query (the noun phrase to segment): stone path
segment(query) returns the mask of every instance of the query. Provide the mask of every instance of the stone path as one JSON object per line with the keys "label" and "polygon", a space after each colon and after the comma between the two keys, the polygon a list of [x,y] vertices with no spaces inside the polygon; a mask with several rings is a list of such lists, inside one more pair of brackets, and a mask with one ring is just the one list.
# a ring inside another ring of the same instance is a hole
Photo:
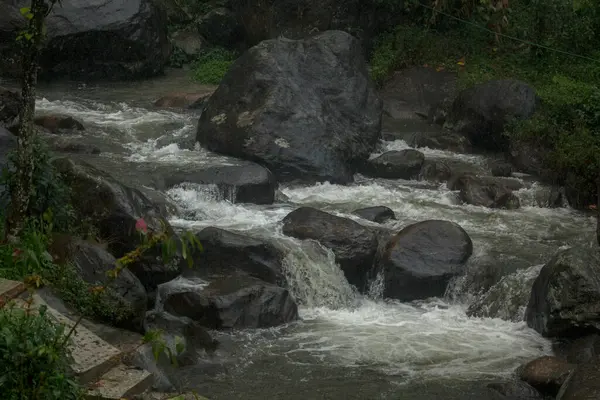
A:
{"label": "stone path", "polygon": [[[90,400],[115,400],[126,399],[144,392],[150,388],[153,382],[152,375],[147,371],[126,366],[120,361],[124,353],[100,338],[82,325],[77,325],[71,339],[71,347],[73,359],[72,369],[81,384],[89,388],[86,398]],[[5,280],[0,278],[0,300],[7,301],[14,299],[16,306],[26,307],[25,299],[29,296],[23,283]],[[34,293],[31,307],[37,309],[43,305],[47,306],[47,311],[56,321],[65,325],[70,329],[75,325],[74,321],[48,306],[40,296]]]}

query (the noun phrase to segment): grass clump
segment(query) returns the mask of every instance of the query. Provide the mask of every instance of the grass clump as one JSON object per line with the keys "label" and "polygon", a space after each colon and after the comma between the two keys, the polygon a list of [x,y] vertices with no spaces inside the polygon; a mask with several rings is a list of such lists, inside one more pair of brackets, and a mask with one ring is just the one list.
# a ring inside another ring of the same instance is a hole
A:
{"label": "grass clump", "polygon": [[215,85],[219,84],[230,68],[230,67],[237,57],[237,53],[226,49],[217,47],[209,50],[200,55],[198,59],[192,64],[193,77],[195,81],[204,84],[210,84]]}

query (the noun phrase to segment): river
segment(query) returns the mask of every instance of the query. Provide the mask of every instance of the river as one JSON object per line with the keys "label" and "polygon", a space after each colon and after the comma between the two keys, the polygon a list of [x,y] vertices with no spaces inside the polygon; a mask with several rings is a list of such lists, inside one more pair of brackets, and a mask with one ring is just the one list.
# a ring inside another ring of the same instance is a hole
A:
{"label": "river", "polygon": [[[356,399],[447,400],[491,398],[484,388],[486,381],[509,379],[515,368],[526,360],[551,352],[551,344],[521,322],[510,322],[497,319],[467,317],[466,310],[469,302],[478,296],[466,278],[457,280],[444,298],[405,304],[381,299],[378,283],[374,282],[368,295],[359,295],[351,288],[334,262],[331,252],[312,242],[302,242],[281,235],[281,220],[290,211],[302,205],[308,205],[357,220],[350,211],[361,207],[384,205],[394,210],[398,219],[385,224],[396,230],[414,222],[430,219],[444,219],[459,223],[474,241],[474,252],[469,269],[485,268],[489,265],[506,264],[520,270],[537,268],[561,247],[589,241],[595,228],[593,219],[569,208],[542,208],[535,203],[535,194],[547,189],[536,183],[517,193],[524,206],[517,210],[495,210],[460,204],[455,194],[442,185],[423,182],[368,179],[358,176],[355,185],[341,186],[326,183],[309,186],[281,186],[277,203],[267,206],[233,204],[211,187],[185,186],[172,189],[167,193],[181,208],[182,213],[171,221],[174,226],[193,230],[215,226],[270,238],[286,249],[285,271],[293,294],[300,306],[301,321],[273,329],[215,334],[223,345],[217,354],[220,368],[197,367],[182,372],[181,380],[212,400],[241,399]],[[167,92],[196,90],[183,70],[148,82],[89,85],[68,83],[40,86],[37,106],[40,113],[64,113],[81,120],[87,131],[69,140],[93,144],[104,152],[93,160],[113,166],[110,171],[129,184],[136,183],[136,165],[226,163],[228,159],[202,150],[180,150],[177,139],[195,132],[198,112],[158,110],[152,107],[152,102]],[[429,158],[446,158],[472,164],[475,170],[485,170],[485,159],[481,156],[420,149]],[[406,148],[404,141],[382,142],[381,150]]]}

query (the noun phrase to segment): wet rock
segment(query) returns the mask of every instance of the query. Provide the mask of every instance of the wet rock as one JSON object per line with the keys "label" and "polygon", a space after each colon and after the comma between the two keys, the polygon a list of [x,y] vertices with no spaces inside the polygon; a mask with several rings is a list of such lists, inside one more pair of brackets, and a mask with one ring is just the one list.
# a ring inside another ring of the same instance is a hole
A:
{"label": "wet rock", "polygon": [[176,32],[172,34],[171,39],[173,45],[183,53],[188,61],[192,61],[196,59],[207,46],[206,40],[200,35],[196,32],[187,30],[182,30]]}
{"label": "wet rock", "polygon": [[164,108],[192,108],[196,104],[207,99],[213,93],[209,90],[200,92],[192,93],[182,93],[178,92],[170,93],[160,98],[154,102],[154,106]]}
{"label": "wet rock", "polygon": [[373,207],[362,208],[354,211],[353,210],[353,214],[357,215],[364,219],[374,222],[379,223],[383,223],[389,220],[395,220],[396,218],[395,214],[393,210],[387,207],[383,206],[377,206]]}
{"label": "wet rock", "polygon": [[45,115],[41,116],[35,117],[34,122],[37,125],[43,128],[52,134],[56,134],[69,132],[76,131],[81,131],[85,130],[85,129],[82,123],[76,119],[70,116],[64,115]]}
{"label": "wet rock", "polygon": [[443,131],[435,135],[415,135],[410,143],[411,146],[418,148],[427,148],[445,150],[461,153],[466,153],[470,152],[472,146],[468,139],[465,136],[447,131]]}
{"label": "wet rock", "polygon": [[526,318],[528,325],[546,337],[578,337],[595,332],[600,332],[600,272],[597,267],[600,263],[600,257],[596,248],[574,247],[558,253],[544,266],[534,284],[526,313]]}
{"label": "wet rock", "polygon": [[508,400],[544,400],[544,397],[534,388],[525,382],[519,381],[515,381],[513,382],[497,382],[489,383],[487,387],[503,396]]}
{"label": "wet rock", "polygon": [[473,164],[460,160],[449,158],[432,158],[425,161],[419,174],[419,179],[430,181],[445,182],[449,180],[453,177],[477,172],[477,168]]}
{"label": "wet rock", "polygon": [[563,340],[554,345],[553,347],[554,352],[558,357],[566,359],[570,363],[576,364],[593,363],[600,363],[600,334],[593,334],[582,337],[576,338],[572,340]]}
{"label": "wet rock", "polygon": [[368,160],[361,171],[366,175],[383,178],[392,179],[403,179],[408,180],[417,178],[425,159],[423,153],[412,149],[407,149],[399,151],[389,151],[373,159]]}
{"label": "wet rock", "polygon": [[535,266],[530,268],[514,272],[501,278],[498,282],[491,286],[487,292],[470,305],[467,311],[467,315],[471,316],[491,318],[499,318],[514,322],[519,322],[523,321],[526,308],[530,297],[533,284],[541,269],[541,266]]}
{"label": "wet rock", "polygon": [[232,273],[225,276],[213,276],[207,286],[185,288],[165,295],[165,310],[171,314],[187,317],[198,322],[203,326],[212,329],[222,330],[252,328],[267,328],[291,322],[298,318],[297,307],[290,295],[288,290],[242,273]]}
{"label": "wet rock", "polygon": [[226,8],[215,8],[200,18],[198,22],[198,32],[209,42],[214,45],[225,47],[231,47],[233,46],[242,39],[242,31],[235,14]]}
{"label": "wet rock", "polygon": [[101,153],[100,149],[92,144],[78,142],[74,142],[69,140],[63,140],[59,141],[55,141],[51,143],[52,149],[57,152],[62,153],[84,154],[97,155]]}
{"label": "wet rock", "polygon": [[164,173],[163,177],[165,188],[171,188],[184,183],[189,183],[207,185],[215,185],[227,200],[237,203],[272,204],[274,200],[277,183],[272,173],[267,169],[257,164],[249,162],[237,162],[232,165],[214,165],[170,166],[164,169],[160,169],[156,172]]}
{"label": "wet rock", "polygon": [[207,275],[231,272],[234,268],[269,283],[285,286],[285,279],[282,272],[282,261],[285,255],[271,244],[264,240],[214,227],[208,227],[196,234],[196,238],[202,243],[203,251],[195,253],[193,257],[197,268],[182,267],[182,275],[186,277],[206,277]]}
{"label": "wet rock", "polygon": [[63,176],[65,183],[71,188],[71,200],[77,219],[82,225],[97,231],[99,238],[108,242],[110,252],[118,258],[137,247],[140,242],[139,234],[135,229],[135,224],[139,218],[144,218],[149,228],[156,231],[160,231],[165,223],[168,230],[171,229],[160,208],[152,202],[140,191],[125,185],[116,180],[106,173],[82,161],[77,161],[64,157],[53,160],[53,165]]}
{"label": "wet rock", "polygon": [[395,119],[404,119],[406,111],[418,111],[427,116],[431,110],[447,100],[455,97],[457,90],[457,74],[446,71],[436,71],[435,68],[425,67],[411,67],[395,72],[385,84],[380,92],[386,114]]}
{"label": "wet rock", "polygon": [[490,163],[490,167],[492,176],[497,177],[510,177],[512,174],[512,170],[513,168],[511,164],[506,162],[500,161],[494,161]]}
{"label": "wet rock", "polygon": [[524,186],[516,180],[487,177],[482,177],[470,175],[461,175],[453,178],[447,183],[450,190],[456,190],[460,191],[459,196],[462,201],[468,204],[492,208],[496,208],[515,209],[520,207],[520,200],[513,194],[513,190],[518,190]]}
{"label": "wet rock", "polygon": [[465,264],[471,255],[473,250],[472,241],[466,232],[458,225],[449,221],[429,220],[408,226],[392,237],[386,244],[383,252],[378,256],[378,267],[383,269],[385,278],[384,287],[384,296],[405,301],[409,301],[444,295],[449,282],[454,277],[462,273]]}
{"label": "wet rock", "polygon": [[268,167],[280,181],[302,180],[311,181],[329,181],[333,183],[350,183],[360,163],[370,156],[381,135],[381,103],[368,76],[367,67],[358,41],[348,34],[340,31],[329,31],[304,40],[280,39],[265,41],[250,49],[235,62],[217,90],[209,99],[198,124],[197,140],[209,150],[255,161]]}
{"label": "wet rock", "polygon": [[457,132],[466,135],[474,147],[486,150],[502,152],[509,150],[510,144],[504,132],[507,123],[513,119],[522,120],[530,118],[536,110],[539,100],[536,95],[534,88],[521,81],[508,79],[486,82],[462,91],[454,101],[450,110],[445,126]]}
{"label": "wet rock", "polygon": [[569,377],[563,385],[556,398],[556,400],[595,400],[600,398],[600,365],[597,363],[579,365]]}
{"label": "wet rock", "polygon": [[166,13],[167,19],[169,24],[177,26],[186,25],[193,21],[193,10],[190,9],[190,4],[176,0],[155,0],[156,4],[160,6]]}
{"label": "wet rock", "polygon": [[86,282],[95,286],[105,286],[110,299],[115,308],[113,312],[118,315],[119,319],[110,323],[136,331],[141,331],[143,322],[147,309],[147,294],[139,280],[127,269],[122,270],[116,279],[111,280],[108,275],[108,271],[116,268],[116,259],[110,253],[97,243],[90,242],[66,235],[54,235],[50,251],[54,259],[61,264],[70,263],[75,267],[80,277]]}
{"label": "wet rock", "polygon": [[378,245],[377,237],[373,230],[363,226],[352,220],[332,215],[310,207],[302,207],[287,215],[283,221],[283,234],[300,239],[313,239],[332,250],[349,283],[355,286],[361,291],[367,290],[367,281],[373,274],[373,263]]}
{"label": "wet rock", "polygon": [[[108,0],[89,1],[63,0],[61,7],[56,7],[46,19],[48,37],[40,56],[41,78],[52,78],[60,76],[73,78],[104,79],[127,79],[149,77],[162,73],[170,54],[170,46],[167,35],[167,23],[164,13],[149,0],[130,0],[123,2]],[[27,1],[20,0],[7,3],[3,2],[3,10],[5,17],[0,22],[0,52],[6,62],[0,63],[0,71],[17,75],[19,71],[18,47],[14,39],[16,32],[23,28],[26,21],[19,12],[19,8],[28,5]]]}
{"label": "wet rock", "polygon": [[19,92],[0,87],[0,128],[5,127],[10,129],[18,125],[18,116],[20,107],[21,97]]}
{"label": "wet rock", "polygon": [[519,378],[533,387],[545,395],[554,396],[558,393],[562,385],[573,370],[574,366],[556,357],[550,356],[543,356],[528,363],[520,367],[517,371]]}

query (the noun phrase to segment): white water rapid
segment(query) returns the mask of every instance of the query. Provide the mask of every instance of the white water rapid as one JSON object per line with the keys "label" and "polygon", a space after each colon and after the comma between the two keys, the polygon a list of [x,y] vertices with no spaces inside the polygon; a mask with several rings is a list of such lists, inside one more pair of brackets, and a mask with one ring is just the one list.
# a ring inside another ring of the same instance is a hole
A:
{"label": "white water rapid", "polygon": [[[479,399],[477,391],[469,389],[474,382],[508,377],[522,361],[551,352],[550,344],[522,322],[510,322],[498,319],[467,317],[467,302],[478,296],[468,278],[456,282],[446,298],[406,304],[383,300],[376,281],[369,296],[358,295],[345,279],[330,251],[313,242],[304,242],[282,236],[280,223],[283,217],[300,205],[308,205],[370,224],[350,214],[354,209],[369,206],[389,206],[399,219],[385,224],[396,231],[409,224],[426,219],[444,219],[459,223],[474,241],[474,254],[470,263],[475,266],[504,262],[519,270],[542,264],[561,246],[581,242],[594,228],[593,220],[568,208],[541,208],[535,203],[536,193],[547,189],[537,183],[517,193],[525,206],[517,210],[495,210],[460,204],[455,194],[442,185],[412,181],[373,180],[358,176],[355,185],[341,186],[326,183],[310,186],[282,186],[281,200],[270,206],[235,204],[214,187],[183,185],[166,192],[181,209],[181,215],[171,221],[174,226],[194,230],[214,226],[272,239],[286,252],[285,271],[292,293],[300,305],[301,321],[280,328],[217,335],[226,350],[220,350],[226,372],[190,375],[188,379],[204,395],[214,400],[229,399]],[[104,152],[100,157],[107,162],[158,163],[168,165],[202,163],[226,163],[227,159],[202,150],[181,150],[177,139],[195,131],[198,113],[156,110],[150,106],[159,94],[173,90],[173,83],[165,80],[164,85],[139,83],[117,89],[108,86],[43,88],[37,106],[42,113],[68,114],[82,121],[87,130],[71,140],[94,144]],[[425,149],[427,158],[447,158],[473,164],[474,169],[485,169],[484,157]],[[406,148],[404,141],[382,143],[381,151]]]}

